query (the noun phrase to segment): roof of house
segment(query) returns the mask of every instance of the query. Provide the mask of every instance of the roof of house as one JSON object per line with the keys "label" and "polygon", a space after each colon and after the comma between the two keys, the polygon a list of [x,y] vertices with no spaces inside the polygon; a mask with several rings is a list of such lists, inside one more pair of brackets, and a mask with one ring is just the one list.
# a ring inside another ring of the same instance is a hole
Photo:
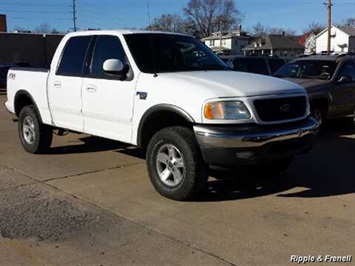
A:
{"label": "roof of house", "polygon": [[338,28],[350,36],[355,36],[355,27],[349,26],[341,26]]}
{"label": "roof of house", "polygon": [[[265,35],[243,49],[244,50],[269,50],[274,49],[272,50],[279,49],[303,49],[303,47],[296,42],[298,41],[293,38],[287,36],[281,35]],[[261,45],[255,46],[255,43],[261,43]]]}
{"label": "roof of house", "polygon": [[[336,28],[342,31],[348,35],[351,36],[355,36],[355,27],[351,26],[346,26],[348,25],[337,27],[333,25],[330,27],[335,28]],[[326,32],[327,32],[328,28],[325,28],[324,30],[319,33],[316,37],[318,37]]]}
{"label": "roof of house", "polygon": [[245,32],[231,31],[229,31],[227,32],[222,33],[222,36],[219,35],[219,33],[217,33],[211,36],[206,37],[202,39],[203,41],[210,40],[218,40],[222,38],[223,39],[232,39],[230,38],[239,39],[249,39],[247,40],[254,38],[250,36]]}

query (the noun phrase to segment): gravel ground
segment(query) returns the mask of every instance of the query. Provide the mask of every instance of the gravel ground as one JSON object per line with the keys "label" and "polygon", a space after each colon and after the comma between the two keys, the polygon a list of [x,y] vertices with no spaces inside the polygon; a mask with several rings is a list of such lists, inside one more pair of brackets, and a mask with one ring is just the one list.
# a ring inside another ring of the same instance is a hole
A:
{"label": "gravel ground", "polygon": [[12,239],[15,238],[29,238],[33,237],[42,240],[57,240],[65,237],[81,229],[87,225],[95,221],[98,217],[95,212],[76,202],[69,201],[61,196],[56,196],[54,191],[44,186],[34,185],[20,187],[1,190],[0,195],[0,234],[4,237]]}

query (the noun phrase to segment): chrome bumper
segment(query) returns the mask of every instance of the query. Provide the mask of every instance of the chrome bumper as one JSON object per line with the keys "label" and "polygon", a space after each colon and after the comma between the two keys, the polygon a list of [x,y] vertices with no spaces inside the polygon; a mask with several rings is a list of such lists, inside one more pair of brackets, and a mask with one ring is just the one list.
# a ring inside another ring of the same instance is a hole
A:
{"label": "chrome bumper", "polygon": [[194,125],[194,131],[198,142],[200,146],[219,148],[257,148],[270,143],[277,142],[282,142],[295,139],[300,139],[309,136],[314,136],[318,134],[319,126],[314,118],[308,118],[300,122],[285,126],[281,125],[277,127],[245,126],[239,126],[227,127],[219,125],[208,126],[198,125]]}

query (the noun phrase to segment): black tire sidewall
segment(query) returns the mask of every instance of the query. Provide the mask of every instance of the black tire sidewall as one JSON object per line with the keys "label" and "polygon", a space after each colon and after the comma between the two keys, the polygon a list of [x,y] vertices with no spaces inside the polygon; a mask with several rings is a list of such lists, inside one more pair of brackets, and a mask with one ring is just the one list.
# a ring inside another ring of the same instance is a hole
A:
{"label": "black tire sidewall", "polygon": [[[189,129],[180,127],[170,127],[172,128],[167,128],[160,131],[153,136],[147,148],[147,166],[150,179],[153,185],[158,192],[165,197],[177,200],[185,200],[191,198],[200,190],[200,186],[202,186],[205,178],[207,180],[203,167],[203,163],[197,143],[193,138],[194,136],[188,133]],[[181,182],[175,186],[168,186],[160,180],[158,172],[156,168],[156,159],[159,149],[166,144],[171,144],[177,148],[181,154],[183,158],[185,166],[185,175]]]}

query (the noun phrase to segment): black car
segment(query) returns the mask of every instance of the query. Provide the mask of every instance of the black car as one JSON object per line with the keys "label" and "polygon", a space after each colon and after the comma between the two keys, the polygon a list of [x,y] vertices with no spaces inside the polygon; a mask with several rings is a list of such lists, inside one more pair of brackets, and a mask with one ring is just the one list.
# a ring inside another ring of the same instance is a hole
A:
{"label": "black car", "polygon": [[282,66],[286,63],[284,60],[278,57],[266,56],[221,56],[221,59],[234,70],[237,71],[253,73],[267,75],[271,75]]}
{"label": "black car", "polygon": [[12,65],[2,64],[0,66],[0,90],[2,90],[6,88],[7,75],[8,71]]}

